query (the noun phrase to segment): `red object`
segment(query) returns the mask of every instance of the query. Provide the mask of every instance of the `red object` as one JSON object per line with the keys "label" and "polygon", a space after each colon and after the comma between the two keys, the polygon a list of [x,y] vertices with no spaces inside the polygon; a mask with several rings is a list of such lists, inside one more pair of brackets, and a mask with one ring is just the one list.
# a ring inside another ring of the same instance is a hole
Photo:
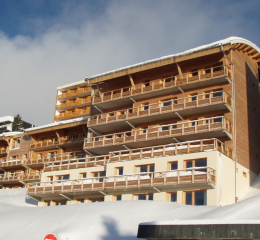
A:
{"label": "red object", "polygon": [[45,236],[44,240],[57,240],[57,237],[56,236],[52,234],[49,234]]}

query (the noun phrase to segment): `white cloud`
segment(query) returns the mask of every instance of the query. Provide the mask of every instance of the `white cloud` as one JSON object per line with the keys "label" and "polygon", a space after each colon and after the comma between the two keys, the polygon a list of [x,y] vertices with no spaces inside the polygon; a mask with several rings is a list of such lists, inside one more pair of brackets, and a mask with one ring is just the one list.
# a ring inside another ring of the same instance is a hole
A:
{"label": "white cloud", "polygon": [[[237,4],[225,3],[221,1],[213,6],[214,1],[163,1],[111,1],[104,11],[96,15],[84,3],[76,5],[66,5],[62,14],[50,20],[44,19],[34,19],[33,26],[37,35],[32,38],[24,36],[17,36],[11,39],[7,38],[4,33],[0,34],[0,76],[1,84],[0,97],[1,103],[0,116],[21,114],[24,120],[37,125],[47,124],[53,121],[56,91],[57,86],[81,80],[88,76],[143,61],[179,52],[201,45],[222,39],[232,35],[236,35],[247,38],[258,45],[259,37],[258,33],[251,30],[253,26],[257,27],[257,21],[252,16],[248,18],[248,13],[254,11],[259,4],[255,1],[244,7],[239,0]],[[249,22],[250,28],[245,27]]]}

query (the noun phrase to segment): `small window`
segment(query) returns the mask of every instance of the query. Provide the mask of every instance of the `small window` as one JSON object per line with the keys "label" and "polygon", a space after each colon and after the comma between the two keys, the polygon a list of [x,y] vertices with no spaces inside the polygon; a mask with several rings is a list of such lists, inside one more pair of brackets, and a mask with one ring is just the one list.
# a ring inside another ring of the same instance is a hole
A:
{"label": "small window", "polygon": [[146,165],[136,166],[135,171],[136,169],[136,173],[143,173],[150,172],[154,172],[154,164],[148,164],[150,165]]}
{"label": "small window", "polygon": [[160,128],[162,129],[160,130],[165,131],[169,131],[170,127],[168,126],[164,126]]}
{"label": "small window", "polygon": [[148,110],[149,110],[149,103],[144,103],[142,104],[143,108],[143,111]]}
{"label": "small window", "polygon": [[173,192],[175,193],[168,193],[168,201],[173,202],[177,202],[177,192]]}
{"label": "small window", "polygon": [[90,203],[100,202],[104,202],[104,198],[92,198],[88,200]]}
{"label": "small window", "polygon": [[123,175],[123,167],[118,167],[114,170],[116,170],[116,175]]}
{"label": "small window", "polygon": [[171,170],[177,170],[178,168],[178,162],[176,161],[177,162],[172,162],[168,163],[168,167],[169,165],[168,169]]}
{"label": "small window", "polygon": [[221,97],[223,94],[223,92],[213,92],[213,97]]}
{"label": "small window", "polygon": [[87,177],[87,173],[80,173],[80,178],[86,178]]}
{"label": "small window", "polygon": [[55,177],[57,178],[55,179],[60,180],[69,180],[70,176],[71,175],[59,175]]}
{"label": "small window", "polygon": [[207,167],[207,159],[197,159],[193,160],[189,160],[185,161],[186,168],[200,167],[203,169],[197,169],[194,171],[204,171],[202,172],[206,171],[205,167]]}
{"label": "small window", "polygon": [[45,206],[51,206],[51,201],[45,201]]}
{"label": "small window", "polygon": [[47,179],[48,182],[52,182],[53,180],[53,176],[48,176]]}
{"label": "small window", "polygon": [[12,149],[19,149],[20,147],[20,143],[21,139],[19,138],[15,139],[13,139],[13,142]]}
{"label": "small window", "polygon": [[139,195],[134,195],[134,200],[153,200],[153,194],[137,194]]}
{"label": "small window", "polygon": [[222,122],[222,118],[214,118],[213,121],[214,123],[218,123]]}
{"label": "small window", "polygon": [[121,201],[122,199],[122,195],[114,195],[113,198],[114,201]]}
{"label": "small window", "polygon": [[198,76],[198,69],[193,69],[191,73],[193,77],[194,76]]}
{"label": "small window", "polygon": [[190,95],[190,101],[196,101],[197,99],[197,94],[194,94]]}
{"label": "small window", "polygon": [[184,204],[189,205],[207,205],[207,191],[205,190],[203,191],[192,191],[184,192]]}
{"label": "small window", "polygon": [[92,175],[93,177],[97,178],[98,183],[99,182],[103,182],[104,180],[103,176],[104,178],[106,176],[106,172],[104,171],[101,172],[93,172]]}
{"label": "small window", "polygon": [[84,198],[82,199],[77,199],[77,203],[80,204],[85,203],[85,199]]}
{"label": "small window", "polygon": [[150,80],[146,80],[145,82],[144,80],[144,87],[149,87],[150,85]]}
{"label": "small window", "polygon": [[54,201],[56,206],[63,205],[67,205],[67,201],[65,200],[57,200],[55,201]]}

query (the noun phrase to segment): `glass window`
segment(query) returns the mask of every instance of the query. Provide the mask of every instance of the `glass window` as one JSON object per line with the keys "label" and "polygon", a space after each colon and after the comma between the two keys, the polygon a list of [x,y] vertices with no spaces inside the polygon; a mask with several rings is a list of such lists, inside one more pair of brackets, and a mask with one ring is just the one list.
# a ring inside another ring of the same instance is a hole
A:
{"label": "glass window", "polygon": [[122,195],[115,195],[114,197],[114,201],[121,201],[122,199]]}
{"label": "glass window", "polygon": [[123,175],[123,167],[119,167],[121,168],[117,168],[116,171],[116,175]]}
{"label": "glass window", "polygon": [[223,93],[221,92],[215,92],[217,93],[213,93],[213,97],[218,97],[222,96]]}
{"label": "glass window", "polygon": [[170,163],[170,170],[177,170],[178,168],[178,162],[174,162]]}
{"label": "glass window", "polygon": [[185,200],[186,200],[185,203],[187,205],[192,205],[192,192],[186,192],[185,195],[186,193]]}
{"label": "glass window", "polygon": [[169,193],[169,199],[167,199],[171,202],[176,202],[177,200],[177,193],[176,192],[174,193]]}
{"label": "glass window", "polygon": [[194,205],[198,206],[203,205],[207,205],[207,191],[205,190],[203,191],[193,191],[185,192],[185,204],[188,205]]}

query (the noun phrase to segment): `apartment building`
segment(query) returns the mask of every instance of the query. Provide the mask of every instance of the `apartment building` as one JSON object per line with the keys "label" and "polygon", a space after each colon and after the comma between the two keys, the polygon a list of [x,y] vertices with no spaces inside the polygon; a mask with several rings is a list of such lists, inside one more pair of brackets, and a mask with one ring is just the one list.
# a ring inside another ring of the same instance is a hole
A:
{"label": "apartment building", "polygon": [[[39,202],[39,206],[48,206],[90,202],[128,200],[150,200],[171,201],[183,204],[196,205],[225,205],[233,203],[239,199],[260,172],[259,127],[259,73],[260,49],[248,40],[236,37],[232,37],[220,41],[183,52],[89,77],[84,80],[59,87],[57,93],[54,122],[61,125],[25,130],[32,140],[30,149],[32,158],[36,160],[47,156],[47,161],[42,162],[41,182],[27,184],[27,193]],[[60,142],[62,138],[69,139],[72,134],[85,136],[84,144]],[[67,125],[65,118],[70,120],[72,125]],[[80,120],[80,117],[87,117],[87,120]]]}

